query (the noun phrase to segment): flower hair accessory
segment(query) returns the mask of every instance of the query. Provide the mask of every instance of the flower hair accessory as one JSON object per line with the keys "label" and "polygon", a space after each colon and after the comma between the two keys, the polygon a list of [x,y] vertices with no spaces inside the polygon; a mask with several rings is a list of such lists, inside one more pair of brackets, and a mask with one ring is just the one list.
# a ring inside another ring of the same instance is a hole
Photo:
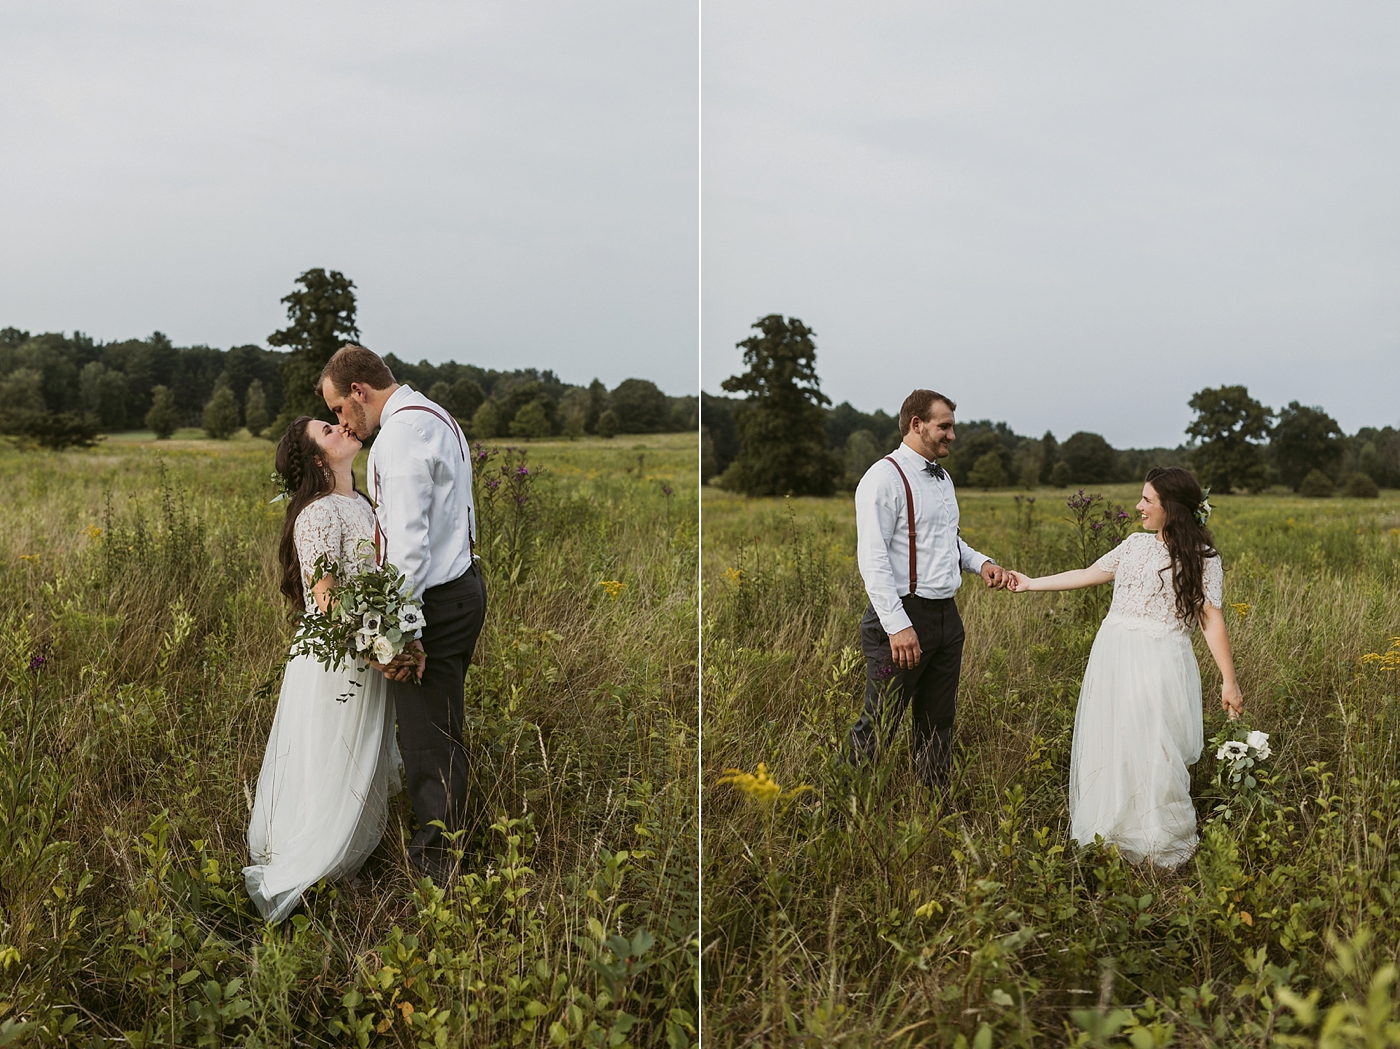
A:
{"label": "flower hair accessory", "polygon": [[1205,487],[1202,499],[1194,511],[1194,516],[1200,526],[1205,526],[1213,511],[1212,507],[1208,501],[1210,493],[1210,487]]}
{"label": "flower hair accessory", "polygon": [[269,501],[269,505],[281,501],[288,499],[293,492],[293,489],[286,479],[280,472],[274,470],[270,476],[271,482],[280,490],[279,494]]}

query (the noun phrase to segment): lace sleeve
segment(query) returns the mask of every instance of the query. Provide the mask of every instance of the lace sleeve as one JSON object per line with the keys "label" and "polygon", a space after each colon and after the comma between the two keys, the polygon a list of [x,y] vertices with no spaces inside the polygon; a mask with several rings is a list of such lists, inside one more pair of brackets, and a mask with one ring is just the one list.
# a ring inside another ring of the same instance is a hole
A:
{"label": "lace sleeve", "polygon": [[1217,608],[1223,607],[1223,567],[1221,559],[1218,555],[1205,558],[1203,569],[1203,583],[1205,602]]}
{"label": "lace sleeve", "polygon": [[1125,548],[1133,538],[1129,537],[1100,557],[1091,567],[1111,575],[1115,575]]}
{"label": "lace sleeve", "polygon": [[295,521],[293,537],[303,580],[310,584],[309,574],[320,556],[325,555],[338,559],[341,553],[343,526],[340,517],[326,499],[319,499],[305,506]]}

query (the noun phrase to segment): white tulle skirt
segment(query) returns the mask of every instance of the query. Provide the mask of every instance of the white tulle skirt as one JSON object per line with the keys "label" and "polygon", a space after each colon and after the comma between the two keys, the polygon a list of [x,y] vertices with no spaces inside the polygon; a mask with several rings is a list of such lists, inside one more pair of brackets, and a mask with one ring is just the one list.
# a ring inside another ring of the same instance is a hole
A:
{"label": "white tulle skirt", "polygon": [[[309,656],[298,656],[288,663],[256,790],[248,833],[251,864],[243,870],[248,893],[261,914],[270,921],[281,921],[294,909],[303,892],[323,878],[333,879],[354,874],[381,840],[386,824],[388,796],[400,790],[400,759],[395,733],[395,711],[384,676],[374,670],[329,672]],[[354,677],[364,683],[348,701],[337,701]]]}
{"label": "white tulle skirt", "polygon": [[1110,614],[1103,622],[1093,645],[1081,690],[1074,726],[1069,787],[1070,834],[1080,844],[1090,844],[1097,834],[1117,846],[1124,857],[1134,864],[1146,860],[1163,867],[1175,867],[1190,857],[1197,846],[1196,816],[1190,795],[1188,766],[1199,760],[1203,745],[1202,695],[1199,670],[1188,634],[1178,631],[1156,633],[1150,623]]}

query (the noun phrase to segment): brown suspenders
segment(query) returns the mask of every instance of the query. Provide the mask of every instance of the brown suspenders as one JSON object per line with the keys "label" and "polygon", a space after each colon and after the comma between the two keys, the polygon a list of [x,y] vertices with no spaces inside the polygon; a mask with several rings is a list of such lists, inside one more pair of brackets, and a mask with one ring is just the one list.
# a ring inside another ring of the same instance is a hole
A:
{"label": "brown suspenders", "polygon": [[[423,405],[405,405],[391,414],[406,410],[422,411],[431,414],[450,427],[457,439],[462,460],[466,461],[463,435],[455,420],[445,416],[434,409]],[[382,533],[376,512],[375,517],[375,541],[376,561],[382,564],[385,550]],[[468,514],[468,527],[469,553],[474,559],[474,530],[471,523],[469,509]],[[373,478],[375,500],[377,505],[379,491],[379,481],[377,468]]]}
{"label": "brown suspenders", "polygon": [[912,490],[906,475],[899,463],[891,456],[884,457],[893,465],[899,474],[903,484],[906,495],[906,513],[908,525],[909,547],[909,565],[910,585],[909,592],[912,596],[915,592],[917,581],[917,568],[916,535]]}

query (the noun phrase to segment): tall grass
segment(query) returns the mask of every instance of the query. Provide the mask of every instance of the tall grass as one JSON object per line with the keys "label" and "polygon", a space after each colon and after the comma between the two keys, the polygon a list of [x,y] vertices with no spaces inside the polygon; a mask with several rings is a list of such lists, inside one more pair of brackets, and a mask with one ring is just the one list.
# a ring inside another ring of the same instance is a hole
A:
{"label": "tall grass", "polygon": [[246,823],[292,630],[276,587],[275,545],[282,505],[269,506],[271,447],[261,442],[113,443],[92,452],[0,455],[0,791],[0,1045],[279,1046],[690,1045],[696,1025],[695,586],[697,567],[694,439],[673,436],[528,446],[531,482],[482,508],[493,516],[483,538],[491,610],[467,684],[466,744],[472,758],[471,821],[459,841],[467,875],[447,892],[415,877],[405,858],[412,808],[399,796],[384,840],[355,882],[319,885],[286,925],[271,928],[257,918],[242,887]]}
{"label": "tall grass", "polygon": [[[854,515],[849,500],[752,500],[705,492],[704,752],[705,1026],[712,1045],[1059,1045],[1400,1045],[1392,986],[1400,936],[1393,914],[1400,887],[1400,722],[1396,712],[1400,653],[1384,658],[1400,628],[1400,499],[1314,501],[1266,496],[1221,498],[1212,523],[1226,563],[1226,608],[1247,708],[1243,726],[1271,732],[1273,751],[1253,792],[1222,783],[1211,743],[1192,774],[1203,843],[1195,859],[1173,873],[1128,865],[1113,850],[1069,841],[1066,792],[1071,730],[1079,683],[1108,594],[1023,595],[989,592],[969,576],[958,599],[968,630],[957,721],[956,768],[965,811],[945,815],[912,774],[906,731],[878,766],[853,771],[844,761],[847,728],[859,713],[864,674],[856,626],[866,600],[854,561]],[[978,549],[1035,573],[1080,566],[1102,542],[1102,506],[1134,504],[1137,488],[1110,488],[1077,528],[1064,493],[962,494],[963,534]],[[1198,635],[1208,738],[1228,729],[1218,704],[1219,677]],[[723,771],[754,772],[761,761],[774,781],[763,789]]]}

